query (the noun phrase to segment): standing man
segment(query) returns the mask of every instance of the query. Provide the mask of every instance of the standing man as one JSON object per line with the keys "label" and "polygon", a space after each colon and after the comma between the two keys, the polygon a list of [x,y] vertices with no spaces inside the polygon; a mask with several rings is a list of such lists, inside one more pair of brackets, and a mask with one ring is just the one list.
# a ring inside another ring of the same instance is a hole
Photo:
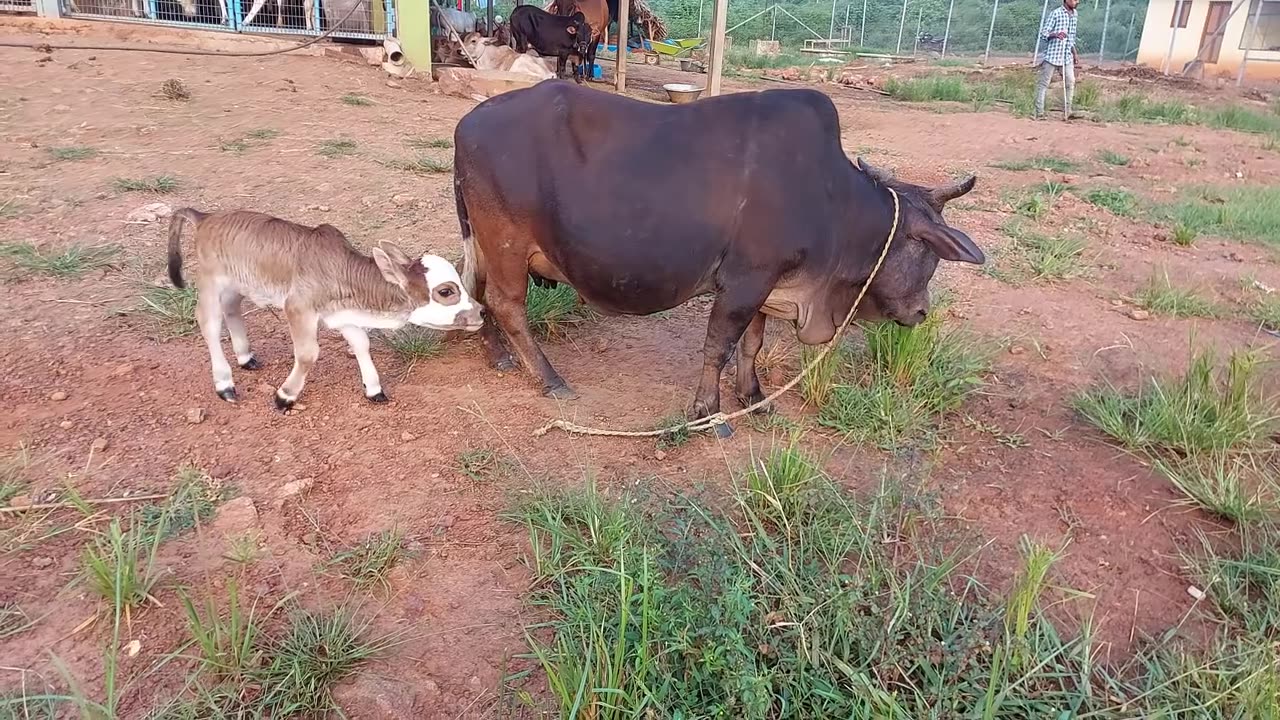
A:
{"label": "standing man", "polygon": [[1064,119],[1069,120],[1071,116],[1071,107],[1074,90],[1075,66],[1079,61],[1076,50],[1077,22],[1076,8],[1079,0],[1063,0],[1063,5],[1048,15],[1041,30],[1041,38],[1044,42],[1042,55],[1037,59],[1039,72],[1036,85],[1035,108],[1035,119],[1043,119],[1045,112],[1044,108],[1046,92],[1056,70],[1062,74],[1064,85]]}

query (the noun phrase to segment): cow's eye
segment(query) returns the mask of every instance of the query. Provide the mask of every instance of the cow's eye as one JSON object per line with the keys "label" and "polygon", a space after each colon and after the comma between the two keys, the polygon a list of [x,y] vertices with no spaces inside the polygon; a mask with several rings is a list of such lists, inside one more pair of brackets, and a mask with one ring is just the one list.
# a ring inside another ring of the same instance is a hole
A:
{"label": "cow's eye", "polygon": [[443,288],[438,291],[438,293],[440,296],[445,298],[450,297],[455,293],[451,288]]}

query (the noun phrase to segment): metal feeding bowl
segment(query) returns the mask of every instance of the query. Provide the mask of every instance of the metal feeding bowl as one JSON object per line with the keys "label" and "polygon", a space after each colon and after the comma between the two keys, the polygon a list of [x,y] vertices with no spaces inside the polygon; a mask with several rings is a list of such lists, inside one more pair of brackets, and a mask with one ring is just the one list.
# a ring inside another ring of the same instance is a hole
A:
{"label": "metal feeding bowl", "polygon": [[704,90],[691,84],[681,83],[663,84],[663,88],[667,93],[672,103],[679,104],[683,104],[692,102],[698,99]]}

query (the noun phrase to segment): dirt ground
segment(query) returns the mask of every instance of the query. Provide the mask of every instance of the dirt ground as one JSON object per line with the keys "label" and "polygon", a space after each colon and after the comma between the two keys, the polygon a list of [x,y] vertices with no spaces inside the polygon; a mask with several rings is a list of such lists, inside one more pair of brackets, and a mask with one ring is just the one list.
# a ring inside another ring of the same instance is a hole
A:
{"label": "dirt ground", "polygon": [[[706,305],[697,303],[657,317],[595,319],[545,349],[582,398],[563,407],[542,397],[528,376],[491,371],[474,339],[450,344],[441,357],[407,366],[383,346],[374,351],[391,404],[374,406],[363,399],[356,366],[336,332],[322,336],[320,356],[296,414],[277,414],[270,399],[292,360],[283,322],[267,310],[249,314],[248,329],[263,370],[236,373],[242,401],[233,407],[213,396],[205,347],[197,337],[161,338],[134,310],[141,290],[162,276],[167,222],[130,221],[130,212],[153,201],[203,209],[250,208],[308,224],[333,223],[361,245],[390,239],[413,251],[460,255],[449,173],[419,176],[384,164],[414,155],[407,138],[446,138],[475,101],[443,96],[414,78],[391,87],[380,69],[318,56],[245,59],[58,51],[48,63],[29,50],[0,49],[0,201],[14,200],[0,220],[0,240],[120,245],[119,266],[70,280],[11,278],[1,292],[0,448],[26,446],[37,461],[28,474],[35,498],[72,484],[85,498],[166,492],[179,465],[195,463],[253,503],[163,547],[166,584],[218,590],[231,578],[272,603],[293,592],[305,606],[320,606],[350,595],[350,583],[318,568],[338,549],[394,525],[406,533],[415,552],[392,575],[390,592],[369,595],[380,628],[411,627],[411,637],[356,681],[354,718],[398,717],[378,707],[415,707],[409,718],[507,717],[503,677],[526,668],[524,533],[499,515],[514,496],[539,482],[576,483],[592,478],[608,489],[643,481],[676,490],[720,482],[774,438],[743,423],[727,441],[703,436],[678,449],[656,452],[653,442],[531,433],[560,412],[589,424],[645,428],[689,403],[700,365]],[[1158,268],[1224,302],[1238,302],[1243,275],[1280,287],[1276,256],[1264,247],[1205,238],[1186,250],[1163,241],[1161,228],[1099,211],[1068,194],[1054,213],[1090,222],[1089,277],[1052,284],[1007,285],[972,267],[944,267],[934,285],[954,294],[950,321],[1000,346],[987,387],[946,427],[944,448],[928,460],[928,483],[988,547],[980,576],[996,587],[1007,581],[1023,534],[1055,547],[1071,539],[1054,580],[1091,594],[1105,652],[1125,655],[1135,640],[1179,624],[1191,606],[1173,539],[1207,520],[1178,508],[1167,484],[1083,425],[1070,409],[1070,396],[1102,378],[1132,384],[1142,371],[1176,370],[1186,362],[1189,334],[1225,349],[1258,342],[1257,329],[1245,320],[1132,319],[1126,299]],[[922,184],[976,171],[979,185],[947,217],[998,258],[1009,193],[1051,177],[1070,183],[1118,184],[1157,202],[1190,185],[1274,182],[1280,158],[1253,136],[1194,127],[1036,123],[1001,112],[951,113],[900,105],[872,94],[826,85],[841,114],[845,147]],[[0,690],[61,679],[52,662],[56,655],[92,695],[101,687],[108,622],[84,625],[103,608],[76,580],[84,528],[6,550],[0,558],[0,602],[15,603],[39,620],[32,629],[0,642]],[[169,591],[125,629],[141,650],[123,661],[125,676],[138,675],[176,649],[184,628],[181,606]],[[876,484],[888,455],[843,444],[814,428],[804,441],[829,457],[828,470],[854,487]],[[172,668],[131,689],[121,717],[139,717],[182,681]],[[489,448],[513,459],[499,478],[477,483],[458,468],[461,454]],[[1085,169],[1075,174],[1007,171],[990,165],[1047,153],[1078,159]],[[257,529],[266,557],[244,570],[224,559],[229,536]],[[781,325],[769,331],[782,362],[764,378],[767,392],[795,372],[794,340]],[[165,196],[118,190],[115,178],[175,176],[179,189]],[[662,82],[687,74],[631,66],[636,93],[655,98]],[[164,79],[179,78],[192,93],[184,103],[156,95]],[[355,141],[351,154],[325,158],[316,148],[337,138]],[[55,160],[51,147],[95,147],[91,159]],[[1134,158],[1128,167],[1109,167],[1093,159],[1104,148]],[[794,397],[779,412],[798,421],[813,415]],[[733,78],[730,91],[783,87]],[[279,131],[274,138],[242,140],[261,128]],[[352,92],[373,101],[365,106],[342,102]],[[26,520],[0,515],[4,530]],[[537,694],[537,674],[520,683]],[[452,150],[427,150],[446,163]],[[310,490],[285,496],[298,480]]]}

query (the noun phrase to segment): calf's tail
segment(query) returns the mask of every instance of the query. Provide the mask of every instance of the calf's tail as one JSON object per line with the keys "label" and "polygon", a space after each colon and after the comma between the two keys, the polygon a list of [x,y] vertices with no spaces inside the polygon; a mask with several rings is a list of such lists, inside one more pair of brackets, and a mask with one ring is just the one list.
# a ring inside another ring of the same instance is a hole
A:
{"label": "calf's tail", "polygon": [[454,185],[456,208],[461,228],[463,251],[463,267],[461,275],[464,288],[471,297],[476,298],[477,276],[483,271],[479,266],[480,258],[473,234],[466,205],[463,197],[460,178],[455,174]]}
{"label": "calf's tail", "polygon": [[208,215],[192,208],[181,208],[173,212],[170,226],[168,248],[168,274],[171,281],[177,288],[185,288],[185,283],[182,273],[181,234],[184,223],[191,223],[193,227],[198,227],[199,223]]}

